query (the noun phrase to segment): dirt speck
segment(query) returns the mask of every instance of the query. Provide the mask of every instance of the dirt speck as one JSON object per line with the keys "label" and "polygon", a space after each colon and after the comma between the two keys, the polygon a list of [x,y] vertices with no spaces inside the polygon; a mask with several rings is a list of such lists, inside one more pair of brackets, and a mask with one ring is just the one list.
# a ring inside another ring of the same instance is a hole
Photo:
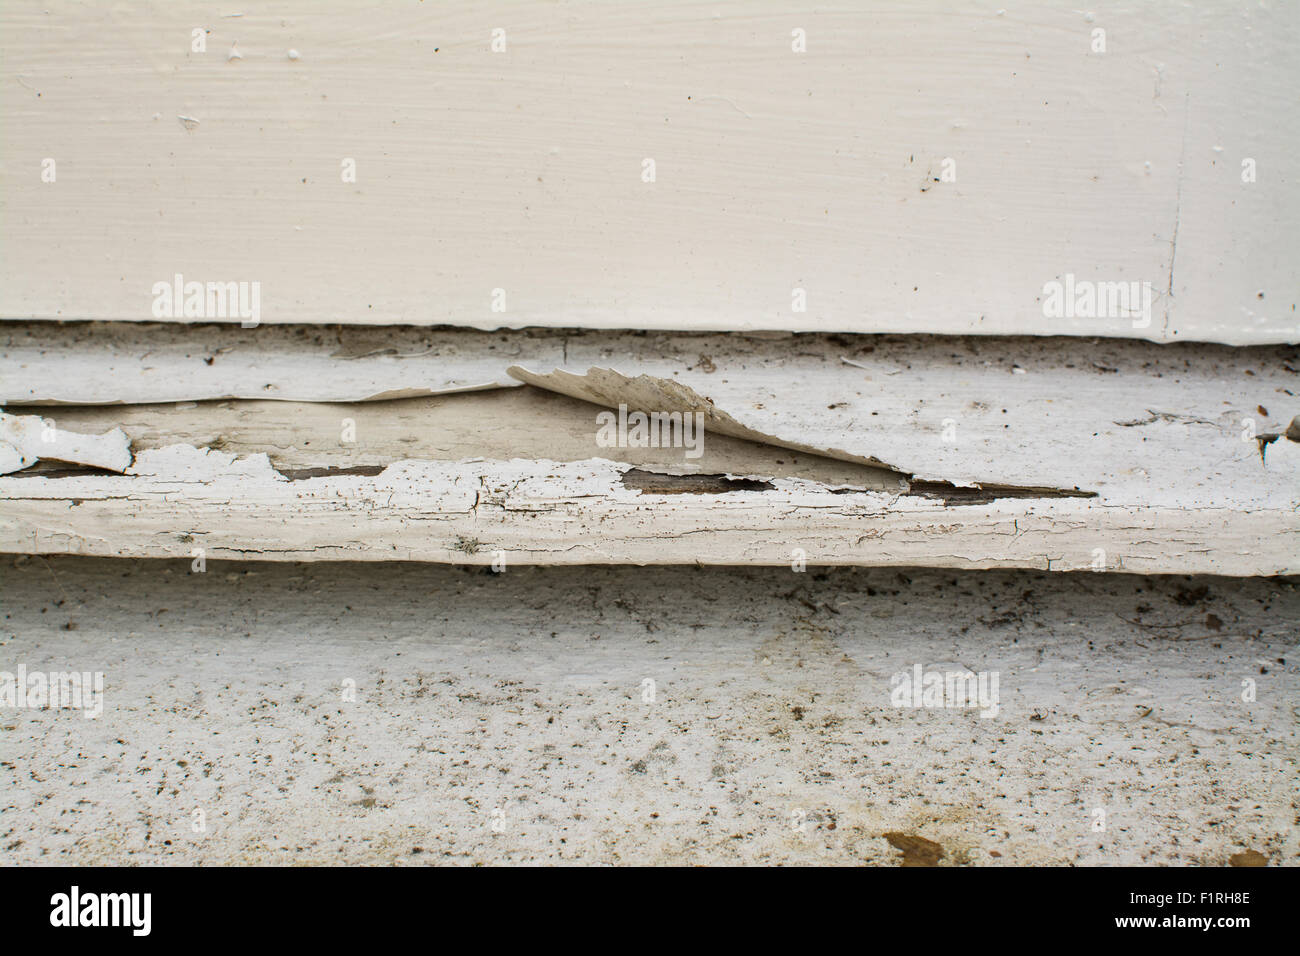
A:
{"label": "dirt speck", "polygon": [[885,839],[895,848],[902,851],[902,861],[900,865],[904,867],[930,867],[937,866],[939,861],[945,857],[945,851],[940,844],[916,835],[895,832],[884,833]]}
{"label": "dirt speck", "polygon": [[459,536],[451,546],[452,550],[460,551],[471,555],[477,553],[483,546],[482,542],[477,539]]}
{"label": "dirt speck", "polygon": [[1181,606],[1190,607],[1205,600],[1209,595],[1209,590],[1207,586],[1201,585],[1191,588],[1180,588],[1178,592],[1174,597],[1174,601]]}

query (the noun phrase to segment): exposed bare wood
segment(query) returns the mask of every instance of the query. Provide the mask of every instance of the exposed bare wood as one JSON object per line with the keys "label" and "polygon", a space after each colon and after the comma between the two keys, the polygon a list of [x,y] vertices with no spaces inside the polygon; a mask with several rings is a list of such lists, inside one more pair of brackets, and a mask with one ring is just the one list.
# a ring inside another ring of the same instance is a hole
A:
{"label": "exposed bare wood", "polygon": [[734,474],[807,479],[828,486],[896,491],[905,475],[889,470],[707,432],[697,443],[698,457],[681,447],[625,447],[599,445],[596,417],[604,408],[549,391],[524,387],[435,397],[351,404],[245,401],[122,406],[68,406],[46,410],[47,418],[66,430],[99,431],[120,426],[135,452],[178,444],[207,447],[238,455],[266,454],[274,468],[284,473],[382,467],[405,460],[442,461],[518,459],[572,461],[603,458],[671,474]]}

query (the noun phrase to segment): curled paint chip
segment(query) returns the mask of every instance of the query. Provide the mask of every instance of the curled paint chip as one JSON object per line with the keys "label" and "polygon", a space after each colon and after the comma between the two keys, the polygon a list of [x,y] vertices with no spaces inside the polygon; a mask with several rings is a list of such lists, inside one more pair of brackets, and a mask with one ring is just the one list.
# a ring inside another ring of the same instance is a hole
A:
{"label": "curled paint chip", "polygon": [[[0,412],[0,472],[7,473],[28,467],[41,459],[50,459],[123,473],[132,461],[129,436],[119,427],[100,435],[89,435],[58,429],[56,421],[35,416],[19,416]],[[12,455],[4,449],[12,449]]]}

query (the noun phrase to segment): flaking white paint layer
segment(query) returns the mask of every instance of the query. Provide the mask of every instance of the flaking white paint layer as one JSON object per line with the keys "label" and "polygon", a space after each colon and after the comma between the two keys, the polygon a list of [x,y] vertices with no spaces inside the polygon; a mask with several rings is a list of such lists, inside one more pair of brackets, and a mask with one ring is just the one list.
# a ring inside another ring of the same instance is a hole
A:
{"label": "flaking white paint layer", "polygon": [[82,434],[58,428],[56,422],[36,416],[19,416],[0,412],[0,474],[27,467],[42,459],[49,459],[124,473],[132,460],[129,438],[119,427],[99,435]]}
{"label": "flaking white paint layer", "polygon": [[1044,569],[1252,575],[1293,573],[1300,568],[1300,516],[1293,510],[1116,506],[1085,498],[1015,498],[952,506],[939,496],[864,491],[843,493],[800,479],[777,479],[769,490],[713,494],[655,494],[633,489],[623,482],[630,465],[606,461],[398,462],[374,477],[350,475],[286,481],[261,454],[240,458],[215,451],[176,446],[140,452],[129,476],[0,477],[0,552],[146,557],[234,557],[273,560],[411,560],[449,563],[586,564],[912,565],[960,568],[1017,567]]}

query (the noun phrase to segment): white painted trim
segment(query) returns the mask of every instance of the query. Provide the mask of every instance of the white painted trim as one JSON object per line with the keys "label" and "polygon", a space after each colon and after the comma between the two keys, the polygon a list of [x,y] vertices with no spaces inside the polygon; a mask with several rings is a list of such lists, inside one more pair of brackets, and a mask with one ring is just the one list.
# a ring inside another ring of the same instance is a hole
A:
{"label": "white painted trim", "polygon": [[[227,19],[211,8],[130,0],[110,7],[56,0],[0,10],[0,113],[8,120],[0,151],[0,318],[151,320],[156,282],[259,282],[261,323],[451,324],[469,326],[1103,335],[1243,344],[1300,340],[1295,224],[1300,221],[1300,193],[1289,179],[1300,144],[1293,51],[1300,43],[1300,12],[1295,4],[1140,4],[1085,13],[1072,4],[986,0],[830,7],[787,0],[726,0],[712,4],[635,0],[564,7],[545,2],[448,5],[294,0]],[[1044,317],[1045,285],[1072,275],[1082,282],[1149,282],[1154,298],[1149,319]],[[493,29],[504,29],[508,48],[492,52]],[[205,29],[206,52],[192,50],[193,29]],[[796,288],[807,292],[807,312],[794,312]],[[655,182],[642,181],[644,159],[655,160]],[[946,159],[955,161],[956,181],[941,182]],[[342,179],[346,159],[356,160],[356,182]],[[42,181],[45,160],[56,162],[56,181]],[[1241,182],[1245,161],[1255,163],[1256,182]],[[806,53],[792,49],[795,30],[805,31]]]}
{"label": "white painted trim", "polygon": [[958,568],[1017,567],[1057,570],[1103,569],[1145,573],[1279,574],[1300,571],[1300,516],[1292,509],[1237,511],[1210,508],[1118,507],[1087,499],[1016,499],[953,507],[931,498],[866,492],[839,495],[801,480],[779,479],[772,490],[709,494],[647,494],[625,487],[621,478],[629,466],[606,461],[402,462],[374,477],[346,476],[287,481],[261,456],[239,459],[221,453],[179,446],[138,454],[130,477],[0,478],[0,551],[189,558],[200,548],[207,557],[282,560],[407,560],[487,564],[500,557],[517,564],[790,564],[802,547],[809,565],[923,565]]}

